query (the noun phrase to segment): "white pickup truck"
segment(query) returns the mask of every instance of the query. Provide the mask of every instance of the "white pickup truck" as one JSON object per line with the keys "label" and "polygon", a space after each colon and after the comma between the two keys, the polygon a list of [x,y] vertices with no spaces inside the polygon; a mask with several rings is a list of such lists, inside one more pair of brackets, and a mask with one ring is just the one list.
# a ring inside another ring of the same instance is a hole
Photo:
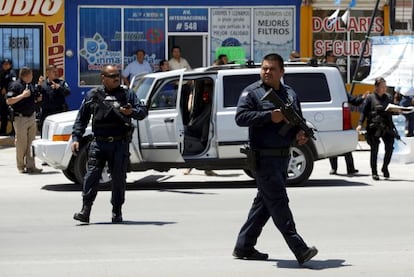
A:
{"label": "white pickup truck", "polygon": [[[172,168],[225,169],[243,169],[250,175],[246,163],[246,156],[239,151],[248,141],[248,129],[237,126],[234,119],[239,95],[246,86],[259,79],[260,68],[256,66],[251,67],[236,65],[230,65],[196,69],[192,71],[179,70],[148,74],[133,83],[132,88],[149,109],[148,117],[141,121],[135,122],[136,126],[131,143],[130,152],[130,171],[144,171],[150,169],[161,171],[167,171]],[[314,161],[355,150],[357,143],[357,132],[352,129],[350,110],[348,106],[345,87],[338,69],[334,67],[312,66],[296,63],[286,64],[283,82],[294,88],[301,102],[302,111],[309,127],[314,128],[316,140],[311,140],[304,146],[292,146],[288,177],[288,183],[299,183],[308,179],[313,169]],[[67,178],[76,183],[81,183],[86,170],[87,155],[86,147],[91,137],[91,127],[87,129],[79,154],[73,157],[70,147],[72,128],[77,111],[72,111],[47,117],[44,123],[42,139],[33,141],[33,150],[36,157],[55,168],[61,169]],[[208,106],[204,98],[208,89],[210,98]],[[190,94],[193,95],[191,109],[188,104]],[[103,175],[104,182],[108,177],[106,171]]]}

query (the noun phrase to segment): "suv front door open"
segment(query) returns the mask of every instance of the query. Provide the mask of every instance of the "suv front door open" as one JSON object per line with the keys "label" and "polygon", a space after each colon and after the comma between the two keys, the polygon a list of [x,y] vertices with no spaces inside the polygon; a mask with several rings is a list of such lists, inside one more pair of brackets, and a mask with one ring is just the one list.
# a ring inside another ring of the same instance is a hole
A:
{"label": "suv front door open", "polygon": [[183,162],[182,154],[183,126],[183,121],[182,116],[178,111],[178,109],[183,82],[183,75],[175,72],[173,77],[164,78],[157,81],[150,94],[147,100],[148,114],[147,118],[139,122],[139,132],[141,152],[144,161],[153,162]]}

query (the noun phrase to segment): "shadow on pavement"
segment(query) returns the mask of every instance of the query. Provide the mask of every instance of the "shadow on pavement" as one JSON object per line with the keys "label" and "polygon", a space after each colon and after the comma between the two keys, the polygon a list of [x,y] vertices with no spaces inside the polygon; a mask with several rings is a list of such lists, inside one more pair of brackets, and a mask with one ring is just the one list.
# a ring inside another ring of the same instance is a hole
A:
{"label": "shadow on pavement", "polygon": [[135,221],[125,220],[121,223],[114,223],[107,221],[109,222],[97,222],[83,223],[79,223],[74,226],[81,227],[92,225],[126,225],[130,226],[135,225],[139,226],[148,225],[161,226],[173,224],[175,224],[178,222],[166,221]]}
{"label": "shadow on pavement", "polygon": [[78,224],[79,226],[88,225],[152,225],[161,226],[165,225],[176,224],[176,222],[166,221],[135,221],[125,220],[121,223],[103,222],[97,222],[86,224]]}
{"label": "shadow on pavement", "polygon": [[360,182],[356,180],[358,178],[354,177],[353,177],[355,181],[351,181],[347,179],[339,179],[341,178],[335,179],[310,179],[303,183],[294,185],[289,185],[289,187],[327,187],[348,186],[368,186],[371,184],[363,182]]}
{"label": "shadow on pavement", "polygon": [[[194,194],[206,194],[201,192],[181,191],[187,189],[221,189],[244,188],[255,188],[256,186],[254,180],[248,180],[236,181],[232,180],[226,181],[217,180],[199,181],[198,182],[192,181],[167,181],[176,176],[164,174],[166,175],[149,175],[135,181],[127,183],[127,191],[142,190],[156,190],[179,193]],[[366,186],[371,185],[355,180],[343,179],[337,178],[339,179],[312,179],[300,184],[287,186],[291,188],[298,187],[326,187],[349,186]],[[52,191],[81,191],[82,186],[78,184],[69,183],[65,184],[52,184],[43,186],[42,189]],[[108,184],[102,184],[99,189],[101,191],[110,191],[112,187]]]}
{"label": "shadow on pavement", "polygon": [[350,265],[344,264],[346,260],[340,259],[316,260],[312,260],[308,262],[303,265],[299,265],[297,261],[295,260],[280,260],[276,259],[274,260],[268,260],[271,261],[275,261],[276,263],[276,267],[281,268],[303,268],[316,270],[320,270],[336,268],[347,266],[352,266]]}
{"label": "shadow on pavement", "polygon": [[[221,189],[234,188],[254,188],[255,184],[253,180],[243,181],[212,181],[196,182],[192,181],[186,182],[179,181],[175,182],[165,181],[175,176],[165,175],[150,175],[136,181],[127,183],[127,191],[140,190],[156,190],[180,193],[205,194],[198,192],[179,191],[176,189],[216,189],[223,188]],[[42,189],[52,191],[81,191],[82,187],[80,184],[52,184],[43,186]],[[99,189],[101,191],[111,191],[111,186],[108,184],[102,184]]]}

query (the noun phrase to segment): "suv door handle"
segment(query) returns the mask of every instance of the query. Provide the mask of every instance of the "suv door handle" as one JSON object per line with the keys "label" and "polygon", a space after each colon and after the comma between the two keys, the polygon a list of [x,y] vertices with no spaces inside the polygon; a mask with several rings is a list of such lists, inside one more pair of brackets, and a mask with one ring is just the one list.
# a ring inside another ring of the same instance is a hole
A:
{"label": "suv door handle", "polygon": [[174,122],[174,118],[165,118],[164,121],[166,123],[173,123]]}

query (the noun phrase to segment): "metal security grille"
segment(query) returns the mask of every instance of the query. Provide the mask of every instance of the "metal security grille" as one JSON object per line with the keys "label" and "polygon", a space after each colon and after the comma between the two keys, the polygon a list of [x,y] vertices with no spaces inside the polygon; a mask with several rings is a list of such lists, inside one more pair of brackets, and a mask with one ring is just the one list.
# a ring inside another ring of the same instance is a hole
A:
{"label": "metal security grille", "polygon": [[41,72],[43,65],[43,25],[0,25],[0,59],[8,58],[13,60],[13,69],[18,69],[24,66],[29,66],[34,72],[34,76]]}

